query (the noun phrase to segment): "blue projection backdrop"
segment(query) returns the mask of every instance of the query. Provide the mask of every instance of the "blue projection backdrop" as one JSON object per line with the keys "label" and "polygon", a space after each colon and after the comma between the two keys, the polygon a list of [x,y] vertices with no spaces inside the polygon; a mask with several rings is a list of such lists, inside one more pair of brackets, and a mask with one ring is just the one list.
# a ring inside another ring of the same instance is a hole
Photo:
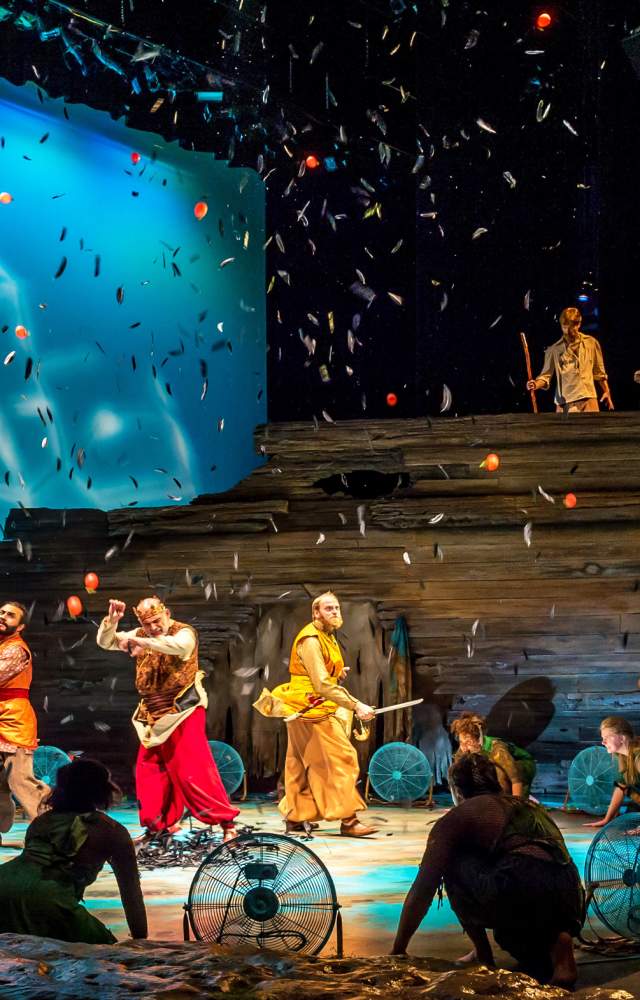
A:
{"label": "blue projection backdrop", "polygon": [[[10,506],[95,507],[107,509],[134,503],[151,506],[184,503],[200,494],[228,489],[259,464],[252,446],[253,426],[266,420],[264,264],[264,188],[255,171],[231,168],[209,154],[188,152],[152,134],[134,131],[104,113],[80,106],[67,106],[67,121],[62,100],[40,100],[33,84],[20,88],[0,80],[0,189],[14,199],[0,206],[0,508],[2,522]],[[209,213],[199,222],[192,211],[197,201],[206,201]],[[30,332],[25,340],[15,336],[19,324]],[[134,166],[132,151],[141,155]]]}

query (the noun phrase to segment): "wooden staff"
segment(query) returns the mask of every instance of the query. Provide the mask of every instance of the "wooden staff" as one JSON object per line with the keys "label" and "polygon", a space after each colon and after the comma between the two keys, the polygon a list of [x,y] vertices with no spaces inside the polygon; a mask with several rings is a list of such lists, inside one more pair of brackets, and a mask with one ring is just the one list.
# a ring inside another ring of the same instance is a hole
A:
{"label": "wooden staff", "polygon": [[[523,349],[524,350],[527,375],[529,381],[533,379],[531,365],[530,356],[526,336],[524,332],[520,332],[520,336]],[[533,412],[537,415],[538,411],[536,393],[535,389],[531,389],[530,393]]]}

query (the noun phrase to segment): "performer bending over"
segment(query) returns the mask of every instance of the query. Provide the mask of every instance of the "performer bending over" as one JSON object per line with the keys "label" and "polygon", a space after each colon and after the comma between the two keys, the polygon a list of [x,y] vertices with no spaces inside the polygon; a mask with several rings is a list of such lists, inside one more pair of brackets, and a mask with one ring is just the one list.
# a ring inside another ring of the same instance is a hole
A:
{"label": "performer bending over", "polygon": [[15,815],[14,795],[23,808],[29,822],[36,817],[41,800],[49,791],[49,787],[35,778],[33,772],[33,753],[38,744],[36,717],[29,700],[29,690],[32,678],[32,658],[30,650],[22,635],[25,625],[26,608],[18,602],[7,602],[0,607],[0,834],[10,831]]}
{"label": "performer bending over", "polygon": [[139,628],[126,632],[116,631],[126,608],[124,602],[110,599],[108,615],[102,621],[97,636],[97,643],[102,649],[128,652],[136,661],[136,688],[141,698],[132,720],[141,743],[136,764],[136,789],[140,807],[140,824],[147,829],[139,844],[162,832],[176,832],[186,806],[194,818],[208,824],[222,824],[224,843],[236,836],[233,820],[240,813],[229,801],[206,739],[205,724],[206,694],[201,683],[204,674],[198,669],[198,635],[191,626],[172,620],[169,610],[156,595],[142,600],[133,610],[140,624]]}
{"label": "performer bending over", "polygon": [[482,753],[495,765],[502,790],[508,794],[527,799],[529,795],[530,787],[536,772],[535,760],[530,753],[512,743],[485,735],[486,727],[486,718],[471,712],[465,712],[451,724],[451,732],[459,742],[459,749],[454,757],[454,763],[463,753]]}
{"label": "performer bending over", "polygon": [[267,715],[302,715],[286,724],[288,741],[285,769],[285,794],[278,807],[285,818],[287,833],[304,829],[304,824],[320,820],[341,820],[341,835],[352,837],[364,837],[378,831],[359,822],[356,812],[367,808],[356,788],[359,772],[357,753],[350,742],[345,727],[336,716],[338,708],[355,713],[360,720],[369,721],[374,717],[373,709],[352,697],[338,682],[345,671],[344,661],[334,632],[342,625],[339,601],[333,593],[325,592],[312,602],[312,622],[304,627],[294,639],[290,657],[290,682],[262,695],[255,707]]}
{"label": "performer bending over", "polygon": [[537,378],[529,380],[526,385],[528,390],[549,389],[554,372],[556,377],[555,403],[557,412],[583,412],[599,410],[598,397],[594,383],[599,381],[602,394],[600,399],[610,410],[614,409],[603,361],[602,349],[597,339],[580,331],[582,316],[577,308],[570,307],[563,310],[559,319],[563,337],[546,349],[543,370]]}
{"label": "performer bending over", "polygon": [[[635,737],[631,724],[625,718],[613,716],[605,718],[600,725],[602,743],[610,754],[615,756],[619,773],[605,817],[601,820],[583,824],[588,827],[597,828],[603,827],[617,816],[626,796],[636,803],[640,805],[640,738]],[[625,832],[631,835],[640,834],[640,826]]]}
{"label": "performer bending over", "polygon": [[27,934],[67,941],[100,944],[114,943],[116,939],[109,929],[82,905],[85,888],[95,882],[105,862],[111,866],[116,877],[131,937],[147,938],[147,919],[132,840],[126,828],[105,814],[120,794],[107,769],[98,762],[82,758],[60,768],[56,773],[55,786],[45,801],[46,809],[28,826],[22,855],[1,865],[0,892],[0,933]]}
{"label": "performer bending over", "polygon": [[460,804],[436,822],[431,831],[419,871],[404,903],[392,953],[403,954],[425,915],[441,882],[461,925],[474,944],[477,958],[483,965],[495,965],[486,930],[492,928],[496,942],[518,960],[523,970],[541,981],[572,989],[577,976],[572,939],[580,931],[584,918],[584,895],[577,869],[567,851],[561,832],[542,807],[502,794],[494,765],[481,754],[466,754],[453,764],[450,773]]}

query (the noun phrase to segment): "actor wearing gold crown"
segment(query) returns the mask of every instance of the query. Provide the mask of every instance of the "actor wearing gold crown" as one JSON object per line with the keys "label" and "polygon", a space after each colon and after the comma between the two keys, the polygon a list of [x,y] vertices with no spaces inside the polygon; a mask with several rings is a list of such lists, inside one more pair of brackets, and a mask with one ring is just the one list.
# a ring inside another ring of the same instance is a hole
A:
{"label": "actor wearing gold crown", "polygon": [[335,716],[339,708],[352,712],[364,722],[374,718],[374,710],[353,697],[338,682],[345,672],[345,665],[335,634],[342,624],[339,601],[333,593],[325,592],[312,602],[312,621],[299,632],[293,643],[289,667],[291,680],[270,692],[265,690],[254,706],[263,714],[287,718],[288,745],[285,767],[285,795],[278,807],[286,821],[286,832],[294,832],[317,820],[340,820],[342,836],[363,837],[378,831],[359,822],[356,812],[367,808],[356,788],[359,772],[358,758],[343,725]]}
{"label": "actor wearing gold crown", "polygon": [[206,739],[205,716],[207,697],[201,682],[204,675],[198,668],[198,638],[195,628],[172,619],[169,610],[157,596],[142,599],[133,609],[141,626],[131,631],[118,631],[117,627],[126,610],[125,602],[110,599],[108,614],[102,621],[97,636],[97,643],[102,649],[128,652],[136,661],[136,689],[142,698],[132,719],[140,741],[136,770],[136,789],[140,807],[140,823],[146,830],[142,842],[164,832],[176,832],[185,809],[196,819],[208,824],[222,824],[224,843],[236,836],[233,821],[240,811],[231,805]]}

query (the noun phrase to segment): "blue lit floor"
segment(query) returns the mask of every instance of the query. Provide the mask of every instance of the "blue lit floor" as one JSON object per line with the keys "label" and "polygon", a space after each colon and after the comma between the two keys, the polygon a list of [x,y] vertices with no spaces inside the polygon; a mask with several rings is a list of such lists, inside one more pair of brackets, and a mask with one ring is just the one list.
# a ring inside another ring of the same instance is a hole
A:
{"label": "blue lit floor", "polygon": [[[358,840],[339,837],[339,824],[324,824],[308,845],[326,864],[333,878],[342,908],[345,954],[360,955],[385,954],[390,949],[402,904],[424,850],[428,830],[444,811],[444,804],[434,809],[404,809],[372,805],[367,820],[379,826],[380,831],[374,838]],[[148,912],[150,937],[165,940],[182,940],[182,909],[196,868],[172,868],[142,872],[142,884]],[[434,904],[412,944],[411,952],[416,955],[431,956],[451,961],[467,952],[470,946],[445,899],[439,908]],[[109,926],[120,940],[128,935],[115,880],[110,869],[106,869],[87,893],[86,906]],[[583,827],[588,817],[555,811],[553,816],[563,832],[572,855],[581,873],[593,831]],[[260,831],[283,833],[283,825],[274,803],[249,801],[241,804],[241,821]],[[586,964],[581,979],[596,984],[612,983],[631,989],[626,977],[640,969],[640,962],[602,966],[598,971]],[[131,808],[114,811],[112,815],[129,829],[133,837],[140,832],[136,810]],[[18,846],[24,835],[25,825],[18,822],[5,838]],[[0,862],[15,856],[17,851],[3,846],[0,850]],[[496,950],[499,963],[510,969],[514,964],[509,957]],[[631,976],[640,995],[640,974]],[[593,955],[581,954],[579,962],[591,962]]]}

